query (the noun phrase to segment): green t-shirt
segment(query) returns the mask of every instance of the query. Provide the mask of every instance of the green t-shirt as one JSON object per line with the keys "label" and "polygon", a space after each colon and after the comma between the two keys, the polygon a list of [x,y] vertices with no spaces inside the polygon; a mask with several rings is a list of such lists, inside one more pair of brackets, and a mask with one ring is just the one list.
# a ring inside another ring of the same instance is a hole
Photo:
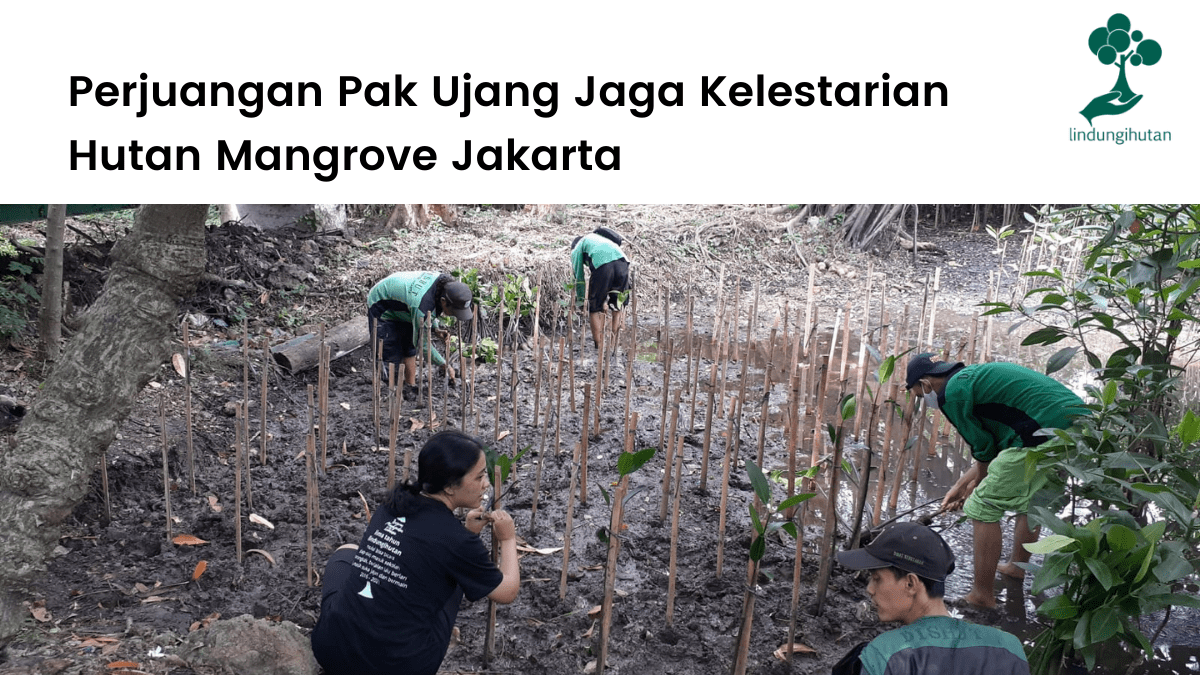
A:
{"label": "green t-shirt", "polygon": [[995,362],[966,366],[950,376],[939,402],[940,408],[971,448],[973,456],[981,462],[991,462],[1002,450],[1012,447],[1035,447],[1049,439],[1033,434],[1041,428],[1068,428],[1076,416],[1090,413],[1082,400],[1065,386],[1048,376],[1012,363]]}
{"label": "green t-shirt", "polygon": [[860,654],[863,672],[869,675],[920,675],[934,673],[949,675],[1028,675],[1030,671],[1020,640],[1013,635],[992,627],[976,625],[946,616],[928,616],[900,628],[883,633],[867,644]]}
{"label": "green t-shirt", "polygon": [[575,280],[576,298],[578,303],[584,302],[585,287],[584,278],[585,254],[592,270],[612,261],[626,258],[620,247],[606,237],[594,233],[590,233],[582,237],[571,252],[571,258]]}
{"label": "green t-shirt", "polygon": [[[422,301],[432,288],[440,276],[438,272],[424,271],[394,272],[376,283],[369,292],[367,300],[368,309],[380,302],[387,302],[389,307],[378,316],[381,321],[403,322],[411,324],[415,342],[421,354],[428,350],[433,363],[437,365],[445,365],[444,357],[430,344],[425,344],[424,332],[420,328],[426,312],[433,315],[434,326],[437,327],[436,314],[436,300],[431,307],[422,308]],[[394,303],[402,303],[404,307],[398,307]]]}

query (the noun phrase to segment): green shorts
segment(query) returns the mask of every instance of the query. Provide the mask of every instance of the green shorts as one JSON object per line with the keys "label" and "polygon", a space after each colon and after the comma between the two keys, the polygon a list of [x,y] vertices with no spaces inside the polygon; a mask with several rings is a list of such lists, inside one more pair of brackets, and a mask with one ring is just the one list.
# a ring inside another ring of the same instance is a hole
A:
{"label": "green shorts", "polygon": [[1038,472],[1030,482],[1025,480],[1027,448],[1010,448],[1002,451],[988,466],[988,474],[967,499],[963,508],[964,513],[971,519],[987,523],[997,522],[1008,512],[1023,514],[1027,513],[1032,496],[1045,485],[1047,478],[1045,472]]}

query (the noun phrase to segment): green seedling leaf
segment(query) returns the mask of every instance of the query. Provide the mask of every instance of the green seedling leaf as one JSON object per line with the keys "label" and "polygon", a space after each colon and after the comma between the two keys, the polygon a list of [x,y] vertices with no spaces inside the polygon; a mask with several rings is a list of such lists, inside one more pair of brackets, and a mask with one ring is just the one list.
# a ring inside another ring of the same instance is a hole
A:
{"label": "green seedling leaf", "polygon": [[746,468],[753,488],[760,501],[765,504],[770,502],[770,489],[768,480],[760,468],[754,462],[747,458],[745,461]]}
{"label": "green seedling leaf", "polygon": [[1147,525],[1140,530],[1142,534],[1150,543],[1157,543],[1162,537],[1165,532],[1166,526],[1166,521],[1157,521]]}
{"label": "green seedling leaf", "polygon": [[1081,347],[1069,347],[1060,350],[1050,357],[1046,366],[1046,374],[1048,375],[1060,370],[1068,364],[1079,350]]}
{"label": "green seedling leaf", "polygon": [[808,500],[815,496],[815,493],[800,493],[786,499],[781,502],[778,506],[778,510],[782,511],[793,507]]}
{"label": "green seedling leaf", "polygon": [[854,415],[856,410],[856,397],[852,394],[847,394],[843,399],[841,406],[841,419],[844,421],[851,419]]}
{"label": "green seedling leaf", "polygon": [[1120,629],[1120,619],[1116,610],[1111,607],[1103,606],[1093,612],[1090,629],[1090,639],[1093,644],[1105,642],[1113,637]]}
{"label": "green seedling leaf", "polygon": [[1111,526],[1106,535],[1107,540],[1111,548],[1116,551],[1128,551],[1133,549],[1137,544],[1137,540],[1136,533],[1130,528],[1120,524],[1116,524]]}
{"label": "green seedling leaf", "polygon": [[1189,408],[1185,413],[1184,417],[1176,429],[1180,438],[1185,445],[1190,445],[1200,439],[1200,416],[1195,415]]}
{"label": "green seedling leaf", "polygon": [[1070,577],[1069,572],[1074,555],[1066,553],[1057,553],[1047,555],[1041,569],[1034,578],[1032,591],[1035,595],[1065,583]]}
{"label": "green seedling leaf", "polygon": [[1066,335],[1063,330],[1055,327],[1046,327],[1032,332],[1021,342],[1022,346],[1042,344],[1050,345],[1062,340]]}
{"label": "green seedling leaf", "polygon": [[1060,620],[1074,618],[1078,613],[1078,607],[1071,598],[1065,595],[1057,595],[1049,599],[1037,608],[1037,613],[1052,619]]}
{"label": "green seedling leaf", "polygon": [[634,453],[622,453],[618,458],[618,467],[619,475],[623,477],[632,473],[642,467],[653,457],[657,450],[656,448],[646,448]]}
{"label": "green seedling leaf", "polygon": [[1081,614],[1073,634],[1073,644],[1076,649],[1083,649],[1088,644],[1088,638],[1090,631],[1090,621],[1092,612],[1086,611]]}
{"label": "green seedling leaf", "polygon": [[601,493],[607,506],[611,506],[611,499],[609,493],[603,486],[598,484],[597,486]]}
{"label": "green seedling leaf", "polygon": [[1153,568],[1153,572],[1155,577],[1162,583],[1169,583],[1183,578],[1192,573],[1192,565],[1183,557],[1173,551],[1168,551],[1161,562]]}
{"label": "green seedling leaf", "polygon": [[1085,564],[1106,591],[1111,589],[1114,583],[1114,579],[1111,569],[1103,562],[1094,558],[1086,558]]}
{"label": "green seedling leaf", "polygon": [[1102,401],[1105,406],[1110,406],[1115,402],[1117,393],[1117,382],[1114,380],[1109,380],[1105,385],[1102,394]]}
{"label": "green seedling leaf", "polygon": [[896,359],[896,356],[892,355],[885,358],[880,365],[878,369],[878,381],[882,384],[887,382],[890,378],[894,371]]}
{"label": "green seedling leaf", "polygon": [[1048,554],[1078,543],[1071,537],[1055,534],[1046,537],[1036,542],[1024,544],[1025,549],[1032,553],[1039,554]]}
{"label": "green seedling leaf", "polygon": [[753,503],[748,505],[752,522],[756,532],[761,535],[765,532],[765,528],[762,523],[758,512]]}
{"label": "green seedling leaf", "polygon": [[599,541],[607,545],[610,541],[607,527],[600,527],[596,532],[596,536]]}
{"label": "green seedling leaf", "polygon": [[790,521],[783,524],[782,529],[790,535],[794,539],[798,537],[797,527],[795,523]]}
{"label": "green seedling leaf", "polygon": [[848,459],[843,459],[841,466],[842,470],[848,475],[853,475],[855,470]]}
{"label": "green seedling leaf", "polygon": [[765,552],[765,545],[766,541],[765,537],[759,536],[752,543],[750,549],[750,556],[751,560],[756,562],[761,560]]}

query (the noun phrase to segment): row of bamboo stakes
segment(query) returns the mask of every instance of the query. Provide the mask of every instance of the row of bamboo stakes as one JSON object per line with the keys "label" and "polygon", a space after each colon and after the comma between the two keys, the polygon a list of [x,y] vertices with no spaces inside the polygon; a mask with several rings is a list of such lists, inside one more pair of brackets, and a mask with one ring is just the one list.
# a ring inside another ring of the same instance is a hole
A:
{"label": "row of bamboo stakes", "polygon": [[[763,362],[755,459],[763,470],[772,391],[780,383],[788,392],[782,423],[787,453],[787,496],[795,495],[803,450],[808,449],[808,466],[840,466],[841,442],[830,452],[824,433],[825,402],[855,392],[860,398],[850,429],[861,439],[865,421],[868,434],[859,467],[869,461],[879,427],[883,438],[871,522],[881,521],[889,468],[893,482],[887,509],[895,512],[904,469],[911,457],[914,480],[922,454],[903,440],[912,437],[914,418],[885,401],[900,401],[903,362],[886,388],[874,387],[867,406],[867,345],[873,342],[881,355],[930,346],[934,342],[940,269],[928,280],[914,332],[907,305],[898,321],[889,316],[884,293],[879,293],[878,323],[873,322],[870,280],[862,311],[856,383],[850,384],[851,305],[838,308],[827,352],[818,348],[819,308],[814,304],[815,270],[811,270],[803,323],[792,320],[787,302],[772,324],[766,341],[756,339],[760,290],[755,283],[753,298],[742,299],[743,282],[736,278],[732,303],[719,291],[711,336],[704,338],[692,333],[696,298],[690,285],[682,306],[686,323],[682,336],[671,335],[671,293],[659,288],[658,360],[663,364],[663,378],[658,447],[664,452],[658,522],[671,524],[666,622],[673,623],[685,439],[695,428],[696,415],[703,410],[704,422],[699,488],[706,493],[714,419],[725,418],[715,573],[722,576],[730,481],[743,441],[751,360]],[[554,417],[554,449],[561,454],[564,384],[573,414],[577,411],[575,350],[584,351],[587,321],[567,312],[563,322],[558,303],[554,303],[551,335],[545,340],[535,319],[531,341],[535,355],[533,420],[524,424],[519,411],[520,359],[515,326],[509,355],[509,399],[513,402],[512,453],[519,453],[522,429],[533,429],[541,438],[530,514],[530,531],[536,532],[538,502],[550,422]],[[559,595],[566,596],[577,485],[579,503],[588,504],[588,439],[603,434],[600,412],[619,344],[609,347],[602,341],[598,348],[594,382],[583,383],[580,442],[573,447]],[[307,581],[315,584],[312,532],[320,523],[319,478],[327,465],[329,356],[323,333],[317,385],[310,385],[305,446]],[[250,339],[243,334],[243,395],[235,416],[235,549],[241,562],[241,501],[253,510],[250,474],[249,387]],[[459,428],[479,434],[481,417],[476,382],[480,331],[475,331],[468,358],[460,326],[457,352],[460,388]],[[628,476],[619,480],[612,511],[599,666],[602,672],[610,623],[611,593],[628,483]],[[632,326],[625,342],[624,451],[634,451],[639,416],[630,410],[634,366],[638,356],[638,293],[632,293]],[[388,364],[387,417],[389,421],[387,486],[396,480],[396,448],[402,407],[403,365]],[[426,389],[418,406],[427,407],[428,428],[448,422],[448,374],[443,378],[440,419],[434,411],[434,369],[428,366],[432,327],[427,322],[422,327],[426,352],[417,379]],[[943,348],[943,355],[970,362],[976,353],[990,354],[992,319],[973,318],[970,339]],[[821,549],[821,585],[827,580],[835,527],[839,471],[823,471],[828,514]],[[493,443],[500,441],[499,409],[504,398],[505,329],[502,305],[497,356]],[[259,460],[267,464],[266,399],[270,347],[262,345]],[[379,403],[384,396],[379,346],[373,338],[374,447],[378,448],[381,429]],[[187,472],[195,495],[189,368],[185,374],[185,405],[187,409]],[[165,411],[162,407],[164,479],[168,534],[170,527]],[[797,538],[793,590],[793,610],[797,605],[803,536]],[[485,659],[492,657],[495,606],[490,607]],[[548,380],[555,402],[540,413],[542,380]],[[731,361],[740,365],[736,392],[729,391]],[[860,469],[859,503],[866,502],[868,475]],[[407,480],[412,460],[410,449],[402,460],[402,480]],[[817,491],[817,479],[806,476],[799,490]],[[917,414],[919,428],[945,421]],[[183,327],[185,362],[191,363],[186,321]],[[498,508],[502,485],[497,473],[493,508]],[[540,275],[533,316],[541,317]],[[707,348],[707,384],[700,383]],[[938,434],[931,433],[927,452],[932,453]],[[522,318],[519,301],[511,324]],[[794,610],[788,640],[795,632]],[[697,404],[703,388],[707,404]],[[680,377],[671,376],[677,365],[682,367]],[[726,282],[722,268],[718,288]]]}

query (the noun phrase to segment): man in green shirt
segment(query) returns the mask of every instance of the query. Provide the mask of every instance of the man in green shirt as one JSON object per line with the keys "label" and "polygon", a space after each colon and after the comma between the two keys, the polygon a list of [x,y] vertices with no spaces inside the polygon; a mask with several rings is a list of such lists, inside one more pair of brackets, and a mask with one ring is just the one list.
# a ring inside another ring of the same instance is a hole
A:
{"label": "man in green shirt", "polygon": [[954,554],[944,540],[930,528],[913,522],[899,522],[888,527],[864,548],[837,553],[838,561],[848,568],[872,571],[867,590],[882,622],[901,621],[904,626],[881,634],[869,642],[857,645],[833,669],[833,675],[922,675],[933,673],[960,675],[1028,675],[1030,671],[1021,643],[1015,636],[992,627],[976,625],[950,617],[943,600],[946,577],[954,571]]}
{"label": "man in green shirt", "polygon": [[[1030,554],[1023,545],[1037,540],[1038,531],[1029,527],[1027,514],[1031,497],[1046,484],[1044,472],[1026,481],[1025,461],[1027,450],[1050,440],[1038,430],[1050,428],[1068,428],[1076,416],[1089,413],[1081,398],[1050,377],[1015,364],[998,362],[970,365],[930,360],[931,354],[920,354],[909,360],[906,388],[924,399],[927,406],[940,409],[971,448],[976,463],[955,483],[942,502],[943,511],[961,508],[974,524],[974,584],[965,601],[987,609],[995,606],[994,578],[997,571],[1013,578],[1024,578],[1024,570],[1016,564],[1028,561]],[[1002,546],[1000,521],[1007,511],[1017,514],[1009,563],[998,567]]]}
{"label": "man in green shirt", "polygon": [[445,367],[450,379],[456,378],[454,370],[431,344],[425,345],[421,327],[423,319],[427,314],[434,316],[449,315],[461,321],[470,321],[473,316],[471,291],[467,285],[454,279],[451,275],[428,271],[396,272],[374,284],[367,297],[369,322],[375,332],[376,339],[383,341],[383,362],[404,364],[404,397],[412,401],[418,394],[416,383],[416,358],[419,344],[422,352],[428,351],[433,364]]}
{"label": "man in green shirt", "polygon": [[622,310],[626,301],[620,294],[629,289],[629,262],[619,245],[624,242],[619,234],[608,228],[602,227],[591,233],[575,239],[571,245],[571,258],[575,283],[577,307],[584,302],[585,288],[584,272],[585,266],[590,272],[587,302],[591,330],[595,345],[599,347],[605,324],[605,302],[613,311],[612,325],[613,343],[618,339],[623,320]]}

